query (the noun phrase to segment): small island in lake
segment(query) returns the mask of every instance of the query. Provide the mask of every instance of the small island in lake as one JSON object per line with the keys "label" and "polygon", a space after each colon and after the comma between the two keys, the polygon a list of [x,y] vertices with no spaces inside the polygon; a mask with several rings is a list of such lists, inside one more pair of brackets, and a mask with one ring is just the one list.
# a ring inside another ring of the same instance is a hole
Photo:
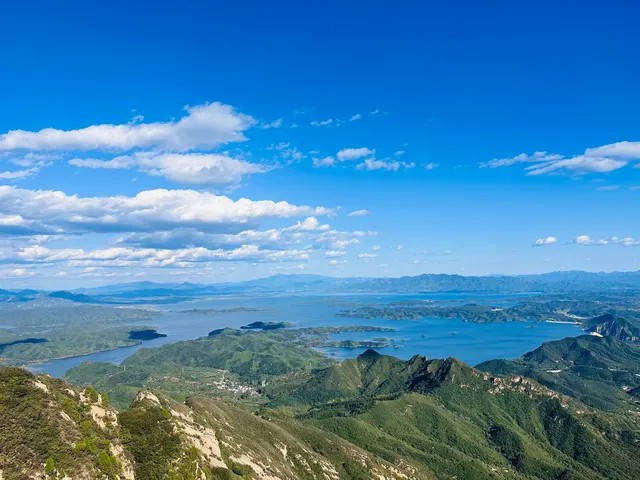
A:
{"label": "small island in lake", "polygon": [[131,340],[141,341],[154,340],[152,339],[167,337],[167,334],[162,334],[158,332],[154,329],[145,329],[143,330],[133,330],[129,332],[128,337]]}
{"label": "small island in lake", "polygon": [[294,326],[294,323],[284,322],[268,322],[256,321],[244,326],[241,326],[240,329],[245,330],[272,330],[281,329]]}

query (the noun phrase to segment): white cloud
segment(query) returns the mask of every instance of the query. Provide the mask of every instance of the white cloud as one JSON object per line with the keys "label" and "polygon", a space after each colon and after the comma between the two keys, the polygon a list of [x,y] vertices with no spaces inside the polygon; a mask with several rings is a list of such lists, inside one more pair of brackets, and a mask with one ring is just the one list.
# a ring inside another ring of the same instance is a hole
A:
{"label": "white cloud", "polygon": [[601,191],[614,191],[619,189],[619,186],[617,185],[606,185],[604,186],[600,186],[596,188],[596,190]]}
{"label": "white cloud", "polygon": [[14,130],[0,136],[0,151],[24,150],[39,151],[86,151],[99,150],[123,152],[135,149],[150,149],[180,151],[199,149],[210,149],[232,142],[241,142],[247,139],[243,133],[257,123],[251,116],[240,113],[230,106],[217,102],[185,107],[186,114],[177,121],[146,123],[132,123],[115,125],[109,124],[96,125],[76,130],[61,130],[53,128],[46,128],[37,132],[20,130]]}
{"label": "white cloud", "polygon": [[359,148],[348,148],[340,150],[336,155],[337,159],[342,162],[345,161],[356,160],[363,157],[370,156],[375,154],[375,149],[371,149],[364,147]]}
{"label": "white cloud", "polygon": [[544,238],[540,238],[536,240],[534,245],[537,246],[545,246],[552,245],[556,243],[557,243],[557,238],[552,236],[551,236]]}
{"label": "white cloud", "polygon": [[42,166],[52,161],[61,159],[62,158],[59,154],[47,153],[46,154],[40,153],[29,152],[19,155],[14,152],[5,152],[0,154],[0,159],[6,158],[11,163],[23,167],[30,167],[36,165]]}
{"label": "white cloud", "polygon": [[161,176],[176,182],[188,184],[231,184],[240,182],[242,178],[248,175],[267,172],[270,168],[263,165],[248,162],[242,159],[237,159],[221,154],[211,154],[191,153],[187,154],[146,152],[136,152],[131,155],[121,156],[106,161],[92,158],[84,159],[76,158],[68,162],[74,166],[98,169],[122,169],[135,168],[139,171],[157,176]]}
{"label": "white cloud", "polygon": [[348,214],[349,217],[358,216],[365,216],[370,214],[370,211],[365,209],[361,209],[359,210],[353,211]]}
{"label": "white cloud", "polygon": [[399,244],[396,246],[396,250],[400,250],[404,249],[404,245],[403,244]]}
{"label": "white cloud", "polygon": [[312,121],[311,124],[313,126],[317,126],[315,127],[322,126],[329,126],[333,124],[335,120],[331,119],[326,119],[328,120],[320,121]]}
{"label": "white cloud", "polygon": [[437,163],[433,163],[433,162],[425,165],[424,168],[427,170],[432,170],[438,167],[440,165]]}
{"label": "white cloud", "polygon": [[337,239],[333,241],[329,244],[331,248],[339,249],[344,248],[348,248],[348,247],[357,245],[361,242],[356,238],[351,238],[347,239]]}
{"label": "white cloud", "polygon": [[92,273],[99,267],[178,267],[182,268],[205,263],[228,261],[274,262],[285,262],[307,260],[313,251],[307,249],[271,250],[260,248],[254,245],[246,245],[230,250],[218,249],[208,249],[200,247],[174,250],[145,248],[112,248],[87,251],[80,249],[51,249],[39,246],[21,248],[9,256],[5,256],[2,260],[35,264],[54,264],[63,262],[70,267],[83,267],[85,273]]}
{"label": "white cloud", "polygon": [[328,262],[330,266],[339,266],[339,267],[343,266],[349,262],[346,260],[339,260],[333,259]]}
{"label": "white cloud", "polygon": [[291,148],[287,148],[280,151],[281,158],[285,160],[289,163],[293,163],[298,162],[307,157],[295,147]]}
{"label": "white cloud", "polygon": [[9,277],[30,277],[35,275],[34,271],[23,268],[18,268],[9,271],[5,271],[4,274],[5,275]]}
{"label": "white cloud", "polygon": [[605,173],[619,169],[627,165],[628,161],[617,160],[612,158],[600,157],[590,157],[582,155],[571,158],[539,164],[532,165],[526,168],[527,175],[534,176],[555,172],[559,170],[567,170],[572,171],[577,174],[596,173]]}
{"label": "white cloud", "polygon": [[282,218],[331,214],[334,210],[322,207],[297,206],[287,202],[255,201],[244,198],[235,201],[225,196],[191,190],[170,190],[160,189],[143,191],[132,197],[123,196],[103,197],[80,197],[59,191],[18,189],[12,186],[0,186],[0,231],[19,230],[24,234],[51,234],[119,231],[124,232],[157,231],[180,227],[225,231],[234,230],[243,231],[267,218]]}
{"label": "white cloud", "polygon": [[624,238],[612,237],[611,239],[612,243],[615,243],[619,245],[627,247],[631,247],[640,246],[640,240],[635,240],[632,238],[628,237]]}
{"label": "white cloud", "polygon": [[334,157],[328,156],[322,159],[314,158],[313,158],[312,162],[314,167],[317,168],[334,166],[336,162],[335,161]]}
{"label": "white cloud", "polygon": [[599,156],[620,158],[622,159],[635,160],[640,159],[640,142],[635,142],[623,141],[594,148],[587,149],[584,155],[599,157]]}
{"label": "white cloud", "polygon": [[374,116],[380,113],[380,110],[378,109],[376,109],[372,111],[371,110],[370,115]]}
{"label": "white cloud", "polygon": [[397,156],[401,156],[405,154],[406,152],[404,150],[401,150],[394,152],[394,155]]}
{"label": "white cloud", "polygon": [[40,171],[40,167],[32,167],[27,169],[12,171],[8,171],[0,172],[0,179],[7,180],[16,180],[26,178],[34,175]]}
{"label": "white cloud", "polygon": [[330,229],[330,226],[327,224],[322,224],[314,217],[309,217],[301,222],[297,222],[297,224],[291,227],[286,228],[285,231],[303,231],[307,232],[316,231],[326,231]]}
{"label": "white cloud", "polygon": [[346,251],[330,250],[325,252],[325,257],[328,258],[336,258],[343,257],[347,253]]}
{"label": "white cloud", "polygon": [[590,236],[586,235],[580,235],[574,239],[574,243],[582,245],[588,245],[586,246],[597,245],[605,245],[609,244],[609,240],[605,239],[592,239]]}
{"label": "white cloud", "polygon": [[282,118],[266,123],[259,124],[258,128],[265,129],[279,128],[282,126],[283,120]]}
{"label": "white cloud", "polygon": [[381,246],[379,245],[375,245],[371,247],[371,250],[376,251],[380,250],[381,248]]}
{"label": "white cloud", "polygon": [[372,253],[363,253],[358,255],[358,258],[366,260],[376,258],[380,255]]}
{"label": "white cloud", "polygon": [[359,170],[375,171],[376,170],[397,171],[401,169],[401,168],[410,169],[415,167],[415,163],[410,163],[404,162],[379,160],[372,158],[367,159],[356,167]]}
{"label": "white cloud", "polygon": [[326,247],[331,250],[337,250],[341,251],[353,246],[358,245],[360,242],[359,238],[362,238],[368,236],[375,236],[378,232],[367,232],[357,231],[349,232],[345,231],[329,230],[330,231],[321,232],[313,237],[313,241],[317,244]]}
{"label": "white cloud", "polygon": [[640,160],[640,142],[632,142],[624,141],[598,147],[585,149],[584,154],[567,157],[556,153],[536,152],[532,155],[522,154],[509,158],[494,159],[480,164],[480,168],[495,168],[524,163],[531,163],[525,170],[529,176],[541,175],[561,171],[568,171],[575,174],[606,173],[625,167],[631,161]]}
{"label": "white cloud", "polygon": [[354,121],[358,120],[362,118],[362,115],[358,113],[356,114],[354,114],[350,119],[350,121]]}

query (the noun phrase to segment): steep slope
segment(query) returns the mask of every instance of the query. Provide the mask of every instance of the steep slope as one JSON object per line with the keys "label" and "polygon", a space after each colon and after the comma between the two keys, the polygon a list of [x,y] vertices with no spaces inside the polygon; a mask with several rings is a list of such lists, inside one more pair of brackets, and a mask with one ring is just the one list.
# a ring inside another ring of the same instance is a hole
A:
{"label": "steep slope", "polygon": [[587,324],[587,331],[595,334],[614,338],[621,341],[634,342],[640,342],[640,322],[636,319],[628,319],[610,314],[606,314],[590,319]]}
{"label": "steep slope", "polygon": [[550,388],[571,396],[593,407],[613,411],[624,411],[631,410],[640,412],[640,401],[626,392],[640,386],[640,346],[620,341],[614,338],[586,335],[547,343],[515,360],[492,360],[478,364],[477,369],[499,375],[521,375],[529,377]]}
{"label": "steep slope", "polygon": [[93,389],[81,392],[60,381],[44,375],[35,376],[25,370],[7,367],[0,369],[0,477],[6,480],[41,479],[46,474],[51,478],[62,478],[66,475],[72,479],[115,478],[133,479],[130,458],[124,453],[118,434],[117,415]]}
{"label": "steep slope", "polygon": [[419,466],[390,463],[332,434],[295,420],[269,420],[218,400],[196,397],[182,404],[148,391],[140,392],[130,407],[116,414],[92,388],[81,393],[61,381],[42,375],[35,376],[22,369],[1,368],[0,376],[0,476],[3,480],[46,479],[194,480],[232,479],[279,480],[317,479],[331,480],[350,479],[422,479],[429,478],[427,470]]}

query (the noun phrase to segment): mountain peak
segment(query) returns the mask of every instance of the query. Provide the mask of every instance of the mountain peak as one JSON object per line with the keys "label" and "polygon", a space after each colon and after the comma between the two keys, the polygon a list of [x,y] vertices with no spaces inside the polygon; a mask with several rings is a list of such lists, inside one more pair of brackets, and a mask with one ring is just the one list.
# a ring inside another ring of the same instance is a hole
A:
{"label": "mountain peak", "polygon": [[357,357],[359,359],[368,359],[366,360],[376,359],[382,356],[381,354],[374,350],[370,348],[364,352]]}

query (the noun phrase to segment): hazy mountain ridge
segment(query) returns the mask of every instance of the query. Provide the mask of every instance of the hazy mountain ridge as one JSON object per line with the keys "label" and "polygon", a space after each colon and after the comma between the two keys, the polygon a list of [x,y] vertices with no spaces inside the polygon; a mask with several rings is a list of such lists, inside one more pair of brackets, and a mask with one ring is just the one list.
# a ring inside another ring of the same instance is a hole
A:
{"label": "hazy mountain ridge", "polygon": [[531,275],[501,276],[497,275],[483,276],[467,276],[444,274],[427,274],[394,278],[367,278],[361,277],[343,278],[304,274],[285,275],[281,274],[254,280],[213,284],[137,282],[50,292],[30,290],[16,291],[0,290],[0,303],[29,301],[41,294],[87,303],[126,303],[138,298],[154,299],[159,302],[163,296],[178,301],[195,297],[239,293],[299,292],[314,293],[392,293],[448,292],[509,293],[537,292],[544,293],[560,293],[575,291],[612,289],[619,291],[640,289],[640,271],[626,272],[597,273],[577,271],[568,271]]}

